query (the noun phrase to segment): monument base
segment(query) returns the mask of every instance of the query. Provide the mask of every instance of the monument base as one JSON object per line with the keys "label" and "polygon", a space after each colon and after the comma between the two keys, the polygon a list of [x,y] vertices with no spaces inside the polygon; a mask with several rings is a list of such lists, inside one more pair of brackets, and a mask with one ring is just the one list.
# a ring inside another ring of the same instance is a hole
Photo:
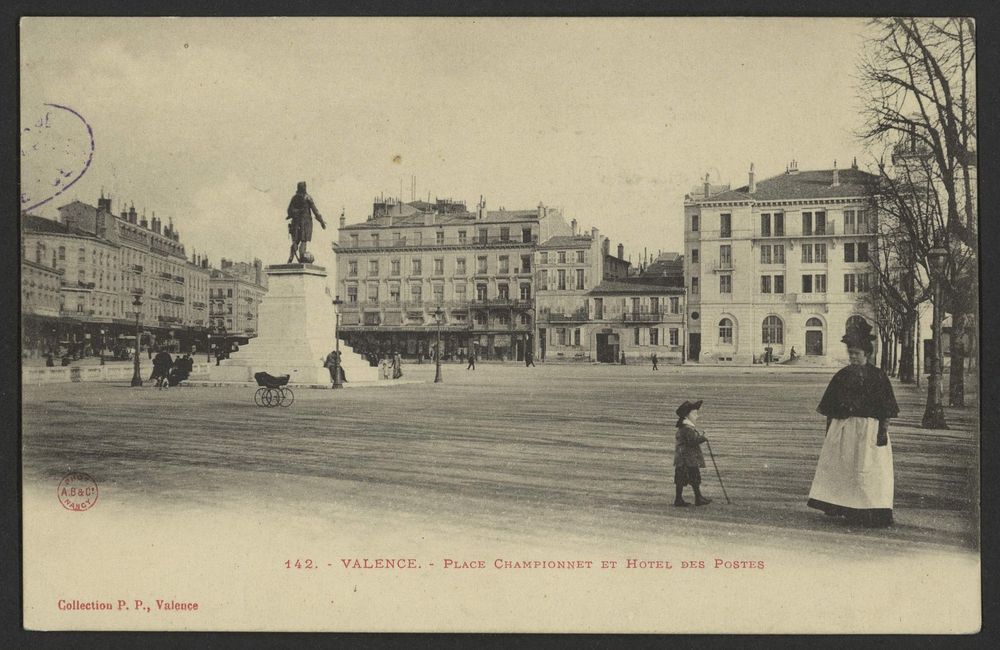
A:
{"label": "monument base", "polygon": [[[266,267],[268,290],[259,308],[258,325],[259,336],[229,358],[210,368],[210,379],[214,381],[254,381],[254,374],[262,371],[274,375],[289,375],[291,384],[332,383],[329,371],[324,365],[326,357],[335,347],[335,313],[326,286],[326,269],[312,264],[283,264]],[[341,363],[348,382],[373,382],[379,379],[378,370],[341,341]]]}

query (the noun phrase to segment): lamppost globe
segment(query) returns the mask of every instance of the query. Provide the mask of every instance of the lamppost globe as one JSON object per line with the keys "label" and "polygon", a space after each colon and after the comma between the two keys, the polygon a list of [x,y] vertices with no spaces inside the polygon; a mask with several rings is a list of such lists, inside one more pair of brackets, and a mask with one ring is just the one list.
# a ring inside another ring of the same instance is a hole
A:
{"label": "lamppost globe", "polygon": [[927,255],[929,271],[935,281],[939,282],[944,279],[947,255],[948,257],[948,250],[942,246],[936,246],[928,251]]}

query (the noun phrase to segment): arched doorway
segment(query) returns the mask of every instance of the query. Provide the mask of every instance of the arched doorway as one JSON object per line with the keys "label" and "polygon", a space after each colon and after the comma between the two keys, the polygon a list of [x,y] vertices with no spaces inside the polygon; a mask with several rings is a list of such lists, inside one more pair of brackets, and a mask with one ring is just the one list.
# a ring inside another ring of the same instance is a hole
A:
{"label": "arched doorway", "polygon": [[805,346],[805,354],[811,356],[820,356],[824,354],[823,327],[822,321],[816,317],[811,317],[806,321]]}

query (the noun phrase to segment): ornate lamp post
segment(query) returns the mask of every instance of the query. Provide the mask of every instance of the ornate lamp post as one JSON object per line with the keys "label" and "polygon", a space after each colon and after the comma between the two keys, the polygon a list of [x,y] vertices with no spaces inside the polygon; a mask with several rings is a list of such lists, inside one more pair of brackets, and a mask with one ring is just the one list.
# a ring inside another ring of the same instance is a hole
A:
{"label": "ornate lamp post", "polygon": [[942,356],[941,333],[941,290],[945,273],[945,269],[948,250],[937,244],[927,254],[927,259],[932,285],[933,307],[933,319],[932,328],[934,354],[931,360],[931,368],[926,407],[922,422],[923,428],[940,429],[947,429],[942,404]]}
{"label": "ornate lamp post", "polygon": [[211,361],[211,351],[212,347],[211,343],[212,337],[211,330],[211,326],[209,326],[209,331],[207,332],[206,353],[207,358],[206,360],[209,364]]}
{"label": "ornate lamp post", "polygon": [[441,383],[443,382],[441,370],[441,326],[443,319],[443,312],[439,305],[434,313],[435,322],[437,327],[435,360],[436,366],[434,383]]}
{"label": "ornate lamp post", "polygon": [[105,358],[104,354],[105,344],[105,331],[102,327],[100,330],[100,365],[105,365]]}
{"label": "ornate lamp post", "polygon": [[335,346],[334,377],[332,387],[334,389],[340,389],[344,387],[341,380],[339,339],[339,331],[340,307],[343,303],[338,294],[332,301],[335,311]]}
{"label": "ornate lamp post", "polygon": [[142,301],[141,294],[136,293],[134,297],[132,304],[135,308],[136,322],[136,336],[134,360],[134,370],[131,382],[131,387],[142,387],[143,383],[141,378],[140,369],[140,362],[139,357],[141,337],[141,325],[140,321]]}

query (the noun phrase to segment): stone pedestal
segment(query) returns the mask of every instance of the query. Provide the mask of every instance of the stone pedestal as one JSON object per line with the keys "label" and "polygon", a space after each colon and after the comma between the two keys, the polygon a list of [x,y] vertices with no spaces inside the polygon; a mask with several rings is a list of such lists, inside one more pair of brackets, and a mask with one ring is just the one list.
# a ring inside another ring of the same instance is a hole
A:
{"label": "stone pedestal", "polygon": [[[253,374],[262,371],[274,375],[290,374],[290,382],[301,384],[331,384],[329,370],[323,366],[327,354],[335,348],[335,313],[326,285],[326,269],[315,264],[296,264],[269,265],[265,270],[268,277],[268,291],[259,307],[258,324],[259,335],[218,365],[210,368],[210,379],[217,381],[254,381]],[[342,363],[348,382],[375,382],[378,378],[378,370],[341,341]]]}

